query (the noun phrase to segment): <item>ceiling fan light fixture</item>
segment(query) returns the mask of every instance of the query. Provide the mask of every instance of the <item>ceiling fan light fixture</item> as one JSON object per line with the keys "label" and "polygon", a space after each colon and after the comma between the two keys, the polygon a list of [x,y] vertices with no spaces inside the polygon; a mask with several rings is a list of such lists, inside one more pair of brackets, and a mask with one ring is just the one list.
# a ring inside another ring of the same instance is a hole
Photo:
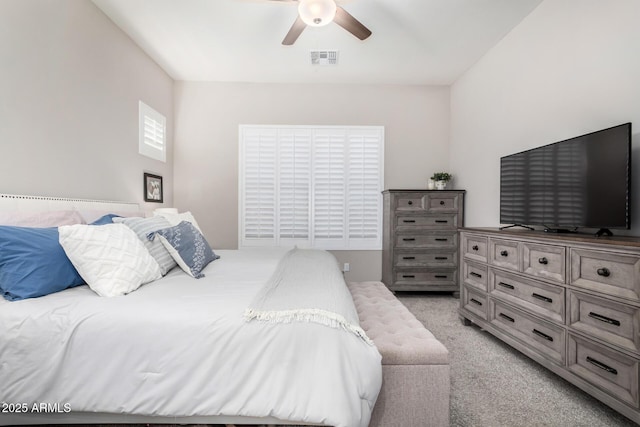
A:
{"label": "ceiling fan light fixture", "polygon": [[298,11],[300,17],[306,25],[317,27],[326,25],[332,22],[336,14],[337,7],[334,0],[299,0]]}

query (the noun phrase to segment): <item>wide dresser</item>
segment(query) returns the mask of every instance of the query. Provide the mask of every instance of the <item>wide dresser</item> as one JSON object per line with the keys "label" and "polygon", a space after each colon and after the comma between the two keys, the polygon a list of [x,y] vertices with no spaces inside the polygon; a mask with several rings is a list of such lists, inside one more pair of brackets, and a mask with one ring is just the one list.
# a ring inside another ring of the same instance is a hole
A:
{"label": "wide dresser", "polygon": [[584,234],[552,234],[541,231],[517,230],[503,230],[488,228],[459,228],[460,317],[466,325],[474,323],[637,423],[640,423],[639,377],[640,373],[640,237],[595,237]]}
{"label": "wide dresser", "polygon": [[464,190],[384,190],[383,195],[383,235],[382,280],[391,291],[450,291],[455,292],[459,291],[458,274],[458,237],[457,228],[463,225]]}

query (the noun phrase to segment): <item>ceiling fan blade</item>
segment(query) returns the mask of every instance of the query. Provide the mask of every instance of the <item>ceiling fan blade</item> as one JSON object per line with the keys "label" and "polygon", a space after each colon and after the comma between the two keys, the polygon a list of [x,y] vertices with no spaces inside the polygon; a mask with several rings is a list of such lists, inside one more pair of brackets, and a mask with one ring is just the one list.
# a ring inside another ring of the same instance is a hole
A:
{"label": "ceiling fan blade", "polygon": [[364,40],[370,36],[372,32],[360,22],[341,7],[337,6],[336,14],[334,20],[336,23],[351,33],[360,40]]}
{"label": "ceiling fan blade", "polygon": [[306,27],[306,25],[299,15],[283,40],[281,45],[293,45],[298,38],[302,32]]}

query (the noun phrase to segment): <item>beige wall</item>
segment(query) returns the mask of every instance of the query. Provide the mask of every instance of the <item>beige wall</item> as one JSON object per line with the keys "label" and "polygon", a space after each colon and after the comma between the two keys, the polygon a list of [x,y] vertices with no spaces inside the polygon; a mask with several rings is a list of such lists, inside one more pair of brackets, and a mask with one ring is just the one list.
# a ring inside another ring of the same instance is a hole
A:
{"label": "beige wall", "polygon": [[[238,125],[243,124],[334,125],[385,125],[385,188],[424,188],[431,173],[448,167],[449,114],[449,89],[445,87],[401,86],[261,84],[185,82],[176,82],[175,89],[175,206],[182,210],[192,210],[213,248],[238,248]],[[381,253],[377,251],[345,251],[336,253],[341,262],[350,262],[352,271],[346,275],[349,280],[379,280],[381,276]]]}
{"label": "beige wall", "polygon": [[[466,189],[466,224],[474,226],[497,226],[499,221],[499,157],[626,122],[633,122],[633,176],[633,187],[640,189],[640,82],[640,0],[572,0],[556,1],[546,0],[453,85],[451,96],[451,170],[458,176],[460,186]],[[640,234],[640,197],[632,196],[632,228],[630,232],[616,230],[617,234]]]}
{"label": "beige wall", "polygon": [[[0,192],[92,198],[143,202],[142,182],[143,170],[162,175],[165,180],[165,200],[171,205],[173,197],[172,184],[173,80],[99,10],[88,0],[1,0],[0,5],[0,153]],[[138,103],[140,99],[167,117],[169,141],[168,161],[163,163],[138,155]],[[154,209],[157,204],[147,204],[144,209]]]}

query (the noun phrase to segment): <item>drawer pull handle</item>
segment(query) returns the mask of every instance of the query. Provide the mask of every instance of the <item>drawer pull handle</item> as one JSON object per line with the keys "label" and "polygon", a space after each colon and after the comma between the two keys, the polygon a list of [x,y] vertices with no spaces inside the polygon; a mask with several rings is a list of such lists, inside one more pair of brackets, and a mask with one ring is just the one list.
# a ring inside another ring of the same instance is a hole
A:
{"label": "drawer pull handle", "polygon": [[435,278],[442,279],[446,279],[449,277],[446,275],[435,275]]}
{"label": "drawer pull handle", "polygon": [[406,241],[414,241],[417,239],[413,238],[404,238],[401,240]]}
{"label": "drawer pull handle", "polygon": [[533,329],[532,332],[536,335],[541,337],[551,342],[553,342],[553,337],[550,336],[541,332],[536,329]]}
{"label": "drawer pull handle", "polygon": [[448,223],[448,220],[435,220],[435,223]]}
{"label": "drawer pull handle", "polygon": [[500,252],[500,255],[504,257],[507,257],[508,255],[508,251],[504,250]]}
{"label": "drawer pull handle", "polygon": [[408,203],[408,205],[412,205],[413,203],[413,201],[409,200]]}
{"label": "drawer pull handle", "polygon": [[404,223],[414,223],[417,221],[413,220],[403,220]]}
{"label": "drawer pull handle", "polygon": [[482,276],[481,274],[474,272],[473,272],[468,273],[472,276],[479,278],[483,277]]}
{"label": "drawer pull handle", "polygon": [[498,285],[506,288],[509,289],[513,290],[514,288],[514,286],[503,282],[499,282]]}
{"label": "drawer pull handle", "polygon": [[606,323],[617,326],[620,326],[620,321],[592,312],[590,312],[588,316],[595,319],[603,322]]}
{"label": "drawer pull handle", "polygon": [[477,305],[482,306],[483,304],[479,301],[473,298],[472,298],[469,300]]}
{"label": "drawer pull handle", "polygon": [[449,240],[446,238],[435,238],[435,241],[444,242]]}
{"label": "drawer pull handle", "polygon": [[540,264],[547,265],[548,263],[548,261],[546,257],[541,257],[543,258],[539,258],[538,261]]}
{"label": "drawer pull handle", "polygon": [[401,277],[406,278],[415,278],[415,275],[404,275]]}
{"label": "drawer pull handle", "polygon": [[599,268],[598,270],[597,268],[597,273],[599,276],[608,277],[610,276],[610,271],[606,268]]}
{"label": "drawer pull handle", "polygon": [[413,256],[404,256],[403,259],[406,260],[415,260],[415,257]]}
{"label": "drawer pull handle", "polygon": [[511,317],[503,313],[499,313],[499,316],[511,322],[515,322],[514,318]]}
{"label": "drawer pull handle", "polygon": [[548,303],[552,303],[553,301],[552,299],[542,295],[536,293],[532,293],[532,297],[543,301]]}
{"label": "drawer pull handle", "polygon": [[442,199],[439,203],[440,205],[444,205],[445,203]]}
{"label": "drawer pull handle", "polygon": [[479,249],[480,248],[476,245],[475,244],[472,248],[473,251],[478,251]]}
{"label": "drawer pull handle", "polygon": [[586,361],[597,367],[610,373],[614,375],[617,375],[617,370],[597,360],[590,357],[591,356],[586,356]]}
{"label": "drawer pull handle", "polygon": [[447,257],[437,256],[436,255],[435,260],[446,260],[449,258]]}

